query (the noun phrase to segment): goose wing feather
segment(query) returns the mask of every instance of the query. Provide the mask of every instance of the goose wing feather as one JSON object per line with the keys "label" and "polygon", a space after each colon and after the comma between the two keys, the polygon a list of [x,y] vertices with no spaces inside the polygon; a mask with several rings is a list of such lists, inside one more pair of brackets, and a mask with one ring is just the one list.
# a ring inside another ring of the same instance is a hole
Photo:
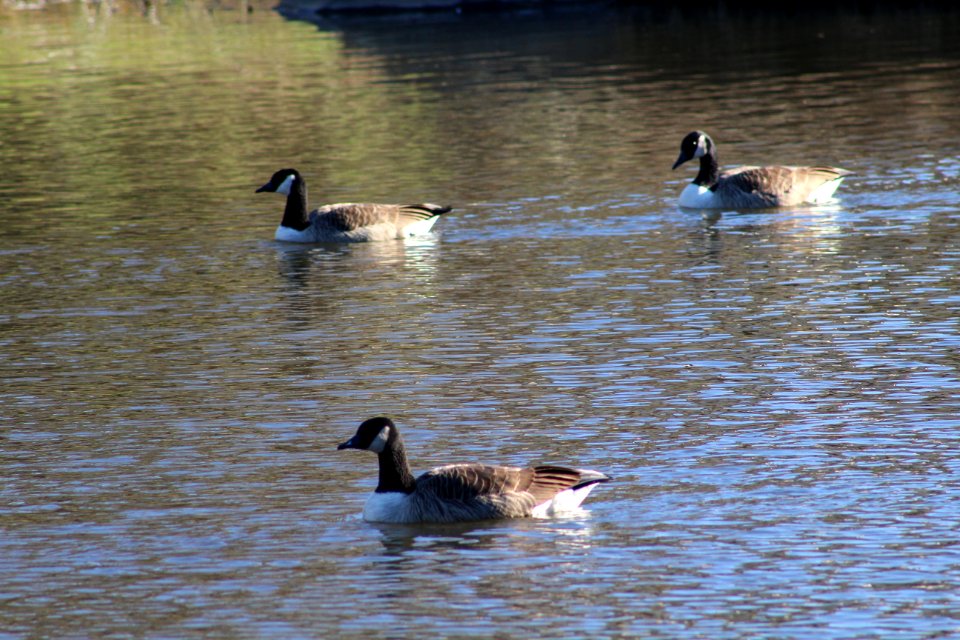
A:
{"label": "goose wing feather", "polygon": [[435,468],[421,475],[417,480],[417,490],[434,495],[441,499],[466,501],[485,496],[522,491],[530,484],[533,478],[533,470],[515,467],[497,466],[478,464],[457,464]]}
{"label": "goose wing feather", "polygon": [[359,203],[337,203],[323,206],[314,211],[310,218],[313,226],[319,230],[341,232],[347,232],[382,224],[391,224],[401,228],[413,222],[427,220],[452,210],[452,208],[428,203],[400,205],[394,204]]}
{"label": "goose wing feather", "polygon": [[395,225],[400,215],[401,206],[392,204],[346,203],[340,203],[321,206],[311,216],[313,225],[318,228],[344,232],[383,223],[391,223]]}
{"label": "goose wing feather", "polygon": [[718,194],[728,203],[745,206],[779,206],[799,204],[806,201],[812,192],[823,184],[851,174],[851,172],[839,168],[822,166],[812,167],[771,166],[763,167],[754,167],[746,166],[721,172],[717,187]]}
{"label": "goose wing feather", "polygon": [[411,496],[422,521],[446,522],[479,519],[529,516],[536,504],[533,496],[522,489],[532,481],[533,469],[475,464],[459,464],[436,468],[421,475],[416,482],[416,489]]}
{"label": "goose wing feather", "polygon": [[790,190],[792,186],[792,171],[789,167],[772,166],[770,167],[741,167],[721,172],[717,187],[717,191],[724,201],[736,202],[743,199],[743,206],[777,206],[782,195]]}
{"label": "goose wing feather", "polygon": [[459,464],[436,468],[418,477],[414,494],[418,510],[424,517],[438,521],[453,521],[458,519],[488,517],[522,517],[531,515],[535,507],[552,499],[564,490],[610,479],[602,474],[589,475],[574,469],[547,465],[525,468],[472,464]]}
{"label": "goose wing feather", "polygon": [[446,213],[452,210],[452,207],[439,205],[428,203],[423,203],[419,204],[411,204],[401,205],[398,207],[400,216],[413,221],[426,220]]}
{"label": "goose wing feather", "polygon": [[555,466],[543,465],[533,468],[533,478],[526,490],[533,495],[536,504],[540,504],[553,498],[562,491],[574,487],[581,483],[582,475],[579,470]]}

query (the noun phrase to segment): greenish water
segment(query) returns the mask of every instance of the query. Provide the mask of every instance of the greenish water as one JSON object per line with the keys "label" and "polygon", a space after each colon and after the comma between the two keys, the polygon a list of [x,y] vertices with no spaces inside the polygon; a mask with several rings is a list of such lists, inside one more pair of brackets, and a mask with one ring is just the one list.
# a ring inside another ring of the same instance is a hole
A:
{"label": "greenish water", "polygon": [[[830,12],[752,17],[630,12],[442,15],[312,23],[287,19],[265,7],[160,6],[152,19],[131,9],[73,5],[0,13],[0,635],[12,637],[435,637],[924,638],[956,634],[960,564],[957,560],[960,201],[959,22],[953,12]],[[417,472],[448,461],[563,463],[606,471],[617,479],[592,493],[584,517],[440,527],[374,527],[358,517],[376,476],[373,457],[335,450],[361,420],[385,412],[401,424]],[[855,171],[830,205],[706,218],[675,205],[693,170],[670,171],[682,136],[695,127],[712,133],[724,164],[835,164]],[[455,206],[427,238],[365,245],[300,247],[272,241],[283,201],[253,190],[285,165],[305,174],[313,201],[436,201]]]}

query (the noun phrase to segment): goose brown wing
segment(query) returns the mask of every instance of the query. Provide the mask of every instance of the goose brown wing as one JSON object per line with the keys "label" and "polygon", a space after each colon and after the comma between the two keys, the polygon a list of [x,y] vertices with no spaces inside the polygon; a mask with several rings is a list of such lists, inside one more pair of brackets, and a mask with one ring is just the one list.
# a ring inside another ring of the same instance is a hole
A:
{"label": "goose brown wing", "polygon": [[381,223],[396,223],[400,214],[401,206],[392,204],[354,203],[329,204],[315,210],[316,224],[330,229],[344,232]]}
{"label": "goose brown wing", "polygon": [[719,189],[728,190],[733,193],[751,194],[768,202],[772,206],[776,204],[778,197],[791,190],[794,180],[794,172],[792,168],[779,166],[771,166],[767,167],[739,167],[735,169],[725,171],[720,174]]}
{"label": "goose brown wing", "polygon": [[574,469],[545,465],[532,468],[533,476],[531,484],[525,490],[533,495],[536,505],[551,499],[559,493],[580,483],[581,479],[581,473]]}
{"label": "goose brown wing", "polygon": [[524,492],[533,496],[536,504],[549,500],[562,491],[578,485],[583,479],[580,471],[564,467],[545,465],[529,468],[510,467],[475,464],[459,464],[436,468],[424,474],[417,479],[418,490],[428,491],[442,499],[465,500],[479,497]]}
{"label": "goose brown wing", "polygon": [[750,198],[753,206],[761,202],[771,206],[796,204],[805,201],[812,192],[823,184],[851,174],[852,172],[839,168],[823,166],[801,167],[779,166],[741,167],[721,173],[718,189],[727,201],[736,204],[739,196]]}
{"label": "goose brown wing", "polygon": [[492,496],[522,491],[534,481],[534,470],[515,467],[495,466],[479,464],[458,464],[436,468],[421,475],[417,480],[417,490],[434,495],[439,499],[448,500],[466,501],[485,496]]}

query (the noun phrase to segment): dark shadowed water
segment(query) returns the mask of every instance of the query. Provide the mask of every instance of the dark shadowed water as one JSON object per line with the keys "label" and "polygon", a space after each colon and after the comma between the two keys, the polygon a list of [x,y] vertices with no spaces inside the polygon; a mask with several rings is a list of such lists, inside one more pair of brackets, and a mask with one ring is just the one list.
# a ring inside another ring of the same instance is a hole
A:
{"label": "dark shadowed water", "polygon": [[[419,637],[934,638],[960,634],[960,371],[960,19],[956,13],[890,12],[744,16],[641,12],[435,16],[312,24],[259,9],[251,13],[186,6],[162,8],[154,19],[81,5],[0,14],[0,637],[157,637]],[[443,462],[564,463],[607,471],[617,480],[596,490],[581,517],[441,527],[373,526],[358,517],[376,476],[373,455],[336,449],[362,419],[391,414],[404,431],[417,472]],[[834,164],[855,171],[831,205],[709,217],[676,208],[676,197],[695,169],[670,170],[683,135],[697,127],[712,133],[724,163]],[[299,247],[272,241],[283,201],[253,190],[285,165],[305,174],[313,202],[430,200],[456,206],[425,239],[364,245]]]}

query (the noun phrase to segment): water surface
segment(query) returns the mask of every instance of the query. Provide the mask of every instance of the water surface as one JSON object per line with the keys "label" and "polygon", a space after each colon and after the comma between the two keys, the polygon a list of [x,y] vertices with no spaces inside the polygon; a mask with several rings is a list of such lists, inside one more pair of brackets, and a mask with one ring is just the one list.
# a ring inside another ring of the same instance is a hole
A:
{"label": "water surface", "polygon": [[[0,627],[11,637],[772,637],[937,637],[958,631],[960,572],[957,537],[960,200],[959,20],[952,13],[824,13],[757,17],[629,13],[432,16],[428,19],[314,24],[256,8],[252,13],[188,6],[161,9],[154,18],[67,6],[0,16],[0,378]],[[364,418],[386,413],[398,420],[418,471],[449,461],[554,462],[604,470],[617,479],[593,492],[583,517],[441,527],[374,527],[358,517],[376,473],[372,455],[335,449]],[[830,163],[856,171],[832,205],[709,217],[676,208],[675,198],[694,170],[670,171],[681,137],[695,127],[712,133],[724,163]],[[426,238],[366,245],[299,247],[272,242],[283,201],[253,190],[284,165],[305,174],[313,202],[431,200],[456,206]]]}

